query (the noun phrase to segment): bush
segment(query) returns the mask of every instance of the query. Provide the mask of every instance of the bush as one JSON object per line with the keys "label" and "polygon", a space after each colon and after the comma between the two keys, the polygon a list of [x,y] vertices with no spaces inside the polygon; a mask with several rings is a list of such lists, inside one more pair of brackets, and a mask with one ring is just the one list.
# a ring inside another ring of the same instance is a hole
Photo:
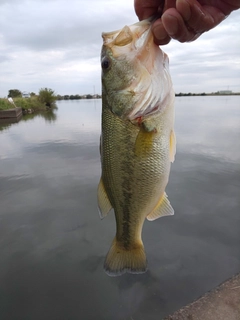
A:
{"label": "bush", "polygon": [[41,88],[39,92],[39,93],[38,97],[40,102],[45,104],[46,106],[51,107],[54,102],[56,101],[56,97],[54,91],[52,89],[46,88]]}

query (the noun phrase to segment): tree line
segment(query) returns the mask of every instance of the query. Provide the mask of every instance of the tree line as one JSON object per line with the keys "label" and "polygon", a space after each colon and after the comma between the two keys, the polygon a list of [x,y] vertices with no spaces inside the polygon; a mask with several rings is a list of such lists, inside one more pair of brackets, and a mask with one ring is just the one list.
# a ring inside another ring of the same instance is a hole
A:
{"label": "tree line", "polygon": [[72,100],[89,99],[97,99],[101,98],[101,95],[97,94],[91,95],[92,94],[88,94],[82,95],[77,94],[75,95],[57,95],[56,98],[58,100]]}
{"label": "tree line", "polygon": [[[52,89],[46,88],[42,88],[41,90],[40,88],[38,95],[37,94],[33,92],[29,93],[30,98],[31,97],[35,96],[44,97],[44,99],[57,100],[71,100],[90,99],[97,99],[101,98],[101,95],[97,94],[89,94],[81,95],[77,94],[73,95],[61,95],[57,94],[57,96]],[[15,98],[22,97],[25,95],[20,90],[16,89],[10,89],[8,95],[8,97]]]}

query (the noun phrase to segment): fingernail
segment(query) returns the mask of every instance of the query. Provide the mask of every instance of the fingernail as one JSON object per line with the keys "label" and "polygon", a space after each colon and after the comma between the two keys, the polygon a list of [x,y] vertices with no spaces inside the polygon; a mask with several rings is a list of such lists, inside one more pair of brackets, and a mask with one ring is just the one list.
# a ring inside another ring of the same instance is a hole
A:
{"label": "fingernail", "polygon": [[169,35],[169,36],[173,36],[177,34],[179,28],[178,23],[178,22],[177,18],[171,15],[167,14],[165,14],[162,18],[164,22],[164,26],[166,30]]}

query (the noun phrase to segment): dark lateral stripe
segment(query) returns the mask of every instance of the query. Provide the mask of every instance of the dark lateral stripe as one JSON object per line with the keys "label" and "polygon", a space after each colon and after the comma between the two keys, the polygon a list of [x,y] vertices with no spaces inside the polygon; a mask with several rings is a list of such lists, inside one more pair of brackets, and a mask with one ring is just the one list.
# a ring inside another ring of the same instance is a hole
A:
{"label": "dark lateral stripe", "polygon": [[[122,189],[123,191],[123,209],[122,207],[123,213],[122,229],[121,242],[122,242],[125,249],[127,250],[130,248],[131,244],[131,215],[130,211],[131,207],[130,205],[132,201],[132,190],[131,186],[132,182],[130,178],[132,175],[134,163],[133,158],[134,156],[130,150],[124,148],[123,151],[124,153],[122,159],[126,159],[127,160],[123,160],[121,164],[121,168],[123,175]],[[129,142],[131,138],[127,135],[126,135],[124,139],[124,145],[126,146],[130,146]]]}

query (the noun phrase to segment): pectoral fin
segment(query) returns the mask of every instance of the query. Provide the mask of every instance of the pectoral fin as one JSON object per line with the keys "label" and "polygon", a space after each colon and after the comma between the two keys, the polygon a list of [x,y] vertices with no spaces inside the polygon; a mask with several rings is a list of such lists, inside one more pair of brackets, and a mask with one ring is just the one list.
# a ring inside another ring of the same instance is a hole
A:
{"label": "pectoral fin", "polygon": [[153,141],[155,133],[154,131],[150,132],[147,132],[141,129],[138,134],[136,139],[135,146],[135,150],[134,150],[136,155],[141,157],[148,156],[149,154],[152,150],[153,145]]}
{"label": "pectoral fin", "polygon": [[101,177],[98,187],[98,205],[100,217],[102,219],[107,215],[112,208],[112,206],[109,200],[102,181],[102,179]]}
{"label": "pectoral fin", "polygon": [[174,213],[174,211],[169,201],[165,192],[164,192],[163,196],[160,199],[154,210],[147,216],[147,219],[150,221],[152,221],[158,218],[169,215],[173,215]]}
{"label": "pectoral fin", "polygon": [[170,136],[170,162],[172,162],[173,163],[175,159],[176,149],[176,137],[174,132],[172,129]]}

